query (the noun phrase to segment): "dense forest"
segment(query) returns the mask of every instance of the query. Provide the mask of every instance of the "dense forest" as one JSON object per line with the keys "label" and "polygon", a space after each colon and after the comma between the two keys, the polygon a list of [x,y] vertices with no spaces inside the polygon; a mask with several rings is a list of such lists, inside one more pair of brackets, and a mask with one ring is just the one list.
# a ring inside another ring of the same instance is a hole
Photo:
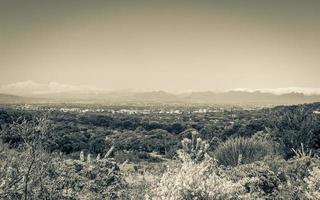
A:
{"label": "dense forest", "polygon": [[0,109],[0,122],[1,126],[0,141],[0,199],[7,199],[320,199],[320,161],[318,157],[320,153],[320,103],[259,108],[255,107],[195,105],[115,105],[111,106],[83,105],[3,105]]}

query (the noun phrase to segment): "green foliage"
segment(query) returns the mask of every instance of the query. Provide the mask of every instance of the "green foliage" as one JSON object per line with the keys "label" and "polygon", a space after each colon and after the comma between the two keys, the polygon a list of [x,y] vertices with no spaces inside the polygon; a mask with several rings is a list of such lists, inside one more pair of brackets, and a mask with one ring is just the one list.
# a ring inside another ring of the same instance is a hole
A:
{"label": "green foliage", "polygon": [[[313,112],[320,109],[320,103],[294,106],[284,106],[273,108],[253,110],[233,109],[209,113],[189,113],[190,108],[184,107],[181,114],[156,113],[144,114],[107,113],[82,113],[54,111],[48,114],[48,118],[41,118],[43,111],[28,111],[16,109],[0,109],[0,138],[5,144],[0,145],[0,199],[128,199],[132,198],[143,199],[258,199],[319,199],[319,181],[320,161],[318,157],[320,149],[320,115]],[[128,169],[117,164],[114,160],[120,163],[128,161],[130,166],[138,164],[144,169],[148,166],[163,166],[168,164],[168,168],[153,173],[138,169],[126,176],[132,179],[129,187],[124,179],[123,170]],[[115,160],[102,156],[113,145],[117,151],[114,156]],[[81,150],[81,160],[77,159]],[[279,149],[284,154],[277,154]],[[180,143],[181,138],[187,138]],[[100,159],[95,159],[97,153]]]}
{"label": "green foliage", "polygon": [[50,138],[48,132],[48,121],[44,118],[36,118],[31,121],[23,120],[12,124],[8,132],[14,131],[21,137],[23,142],[18,149],[11,149],[6,145],[1,144],[0,149],[0,198],[9,200],[22,199],[82,199],[111,199],[118,198],[126,184],[117,164],[106,156],[102,159],[92,160],[89,154],[85,162],[82,154],[79,160],[65,159],[59,155],[45,151],[46,141]]}
{"label": "green foliage", "polygon": [[81,161],[81,160],[64,160],[56,160],[54,164],[57,164],[55,174],[56,172],[56,176],[54,180],[55,190],[61,192],[64,198],[79,199],[113,199],[120,198],[121,194],[126,185],[122,175],[118,166],[116,163],[107,159]]}
{"label": "green foliage", "polygon": [[217,160],[219,164],[226,166],[235,166],[239,164],[247,164],[256,161],[261,160],[267,155],[273,153],[273,148],[269,141],[259,140],[252,138],[247,138],[239,137],[237,138],[233,138],[229,139],[223,143],[222,142],[216,150],[215,149],[214,155]]}
{"label": "green foliage", "polygon": [[300,144],[304,144],[306,148],[316,149],[320,148],[319,144],[320,138],[320,115],[314,114],[308,106],[293,106],[289,107],[280,107],[271,112],[269,117],[269,121],[265,125],[269,133],[281,144],[283,152],[286,158],[294,156],[292,149],[298,149],[300,146]]}
{"label": "green foliage", "polygon": [[109,148],[110,148],[110,147],[105,138],[106,137],[101,136],[97,136],[99,137],[96,137],[90,140],[89,145],[89,149],[91,153],[97,154],[101,154],[105,153],[105,150]]}
{"label": "green foliage", "polygon": [[260,161],[248,164],[240,165],[233,168],[228,169],[226,172],[231,179],[235,182],[239,182],[245,187],[246,193],[250,194],[251,198],[255,198],[264,197],[264,199],[273,199],[277,197],[281,188],[281,181],[277,173],[273,172],[268,165]]}

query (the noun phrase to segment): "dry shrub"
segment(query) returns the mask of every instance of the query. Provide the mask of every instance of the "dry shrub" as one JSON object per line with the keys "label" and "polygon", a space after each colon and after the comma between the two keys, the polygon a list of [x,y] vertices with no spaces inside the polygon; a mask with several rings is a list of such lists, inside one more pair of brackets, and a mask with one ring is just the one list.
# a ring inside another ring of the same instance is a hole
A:
{"label": "dry shrub", "polygon": [[310,176],[304,179],[307,185],[307,187],[306,194],[307,198],[312,199],[320,199],[320,167],[315,167],[311,170],[310,171]]}
{"label": "dry shrub", "polygon": [[196,162],[186,153],[182,151],[178,153],[182,163],[178,166],[170,168],[165,172],[161,178],[159,183],[155,185],[151,193],[146,199],[159,199],[164,200],[168,199],[173,200],[181,200],[204,199],[202,200],[211,199],[241,199],[246,197],[244,193],[245,192],[244,188],[240,183],[236,183],[230,180],[221,173],[214,160],[207,156],[200,162]]}

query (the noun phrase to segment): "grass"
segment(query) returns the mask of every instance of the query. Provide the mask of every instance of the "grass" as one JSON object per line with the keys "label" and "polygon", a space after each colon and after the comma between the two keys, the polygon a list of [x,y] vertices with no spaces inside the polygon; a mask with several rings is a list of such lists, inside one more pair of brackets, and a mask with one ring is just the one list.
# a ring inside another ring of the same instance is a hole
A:
{"label": "grass", "polygon": [[235,166],[239,164],[246,164],[251,163],[255,161],[261,160],[267,155],[273,153],[273,148],[271,143],[265,140],[261,140],[250,138],[239,137],[237,138],[232,138],[227,140],[223,143],[219,145],[215,151],[214,155],[217,160],[219,164],[226,166]]}

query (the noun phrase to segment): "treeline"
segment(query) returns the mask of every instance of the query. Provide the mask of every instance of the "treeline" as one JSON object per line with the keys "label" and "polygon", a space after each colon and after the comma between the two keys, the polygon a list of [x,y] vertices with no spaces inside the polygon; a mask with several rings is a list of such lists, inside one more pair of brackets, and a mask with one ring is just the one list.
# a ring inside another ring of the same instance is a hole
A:
{"label": "treeline", "polygon": [[18,147],[22,141],[18,134],[13,131],[7,131],[12,123],[23,119],[30,120],[35,117],[46,115],[51,122],[50,131],[51,138],[47,142],[46,146],[50,152],[60,151],[66,154],[72,155],[82,150],[95,154],[103,154],[106,149],[114,145],[118,153],[118,159],[123,160],[130,157],[133,161],[146,160],[153,160],[146,153],[154,152],[172,158],[175,154],[176,150],[181,147],[180,139],[187,138],[191,138],[191,133],[193,129],[200,133],[200,137],[208,141],[212,149],[216,147],[222,142],[230,138],[245,137],[250,137],[258,132],[278,144],[278,148],[285,158],[289,158],[293,156],[292,149],[297,149],[302,143],[307,149],[312,149],[316,154],[320,146],[320,115],[313,111],[320,110],[320,103],[292,106],[281,106],[269,109],[263,109],[247,111],[242,109],[231,111],[227,111],[215,113],[196,113],[176,115],[168,114],[150,114],[146,115],[140,114],[131,115],[116,113],[117,114],[103,113],[67,113],[55,111],[49,113],[45,113],[38,111],[23,111],[10,108],[0,108],[1,140],[13,147]]}

